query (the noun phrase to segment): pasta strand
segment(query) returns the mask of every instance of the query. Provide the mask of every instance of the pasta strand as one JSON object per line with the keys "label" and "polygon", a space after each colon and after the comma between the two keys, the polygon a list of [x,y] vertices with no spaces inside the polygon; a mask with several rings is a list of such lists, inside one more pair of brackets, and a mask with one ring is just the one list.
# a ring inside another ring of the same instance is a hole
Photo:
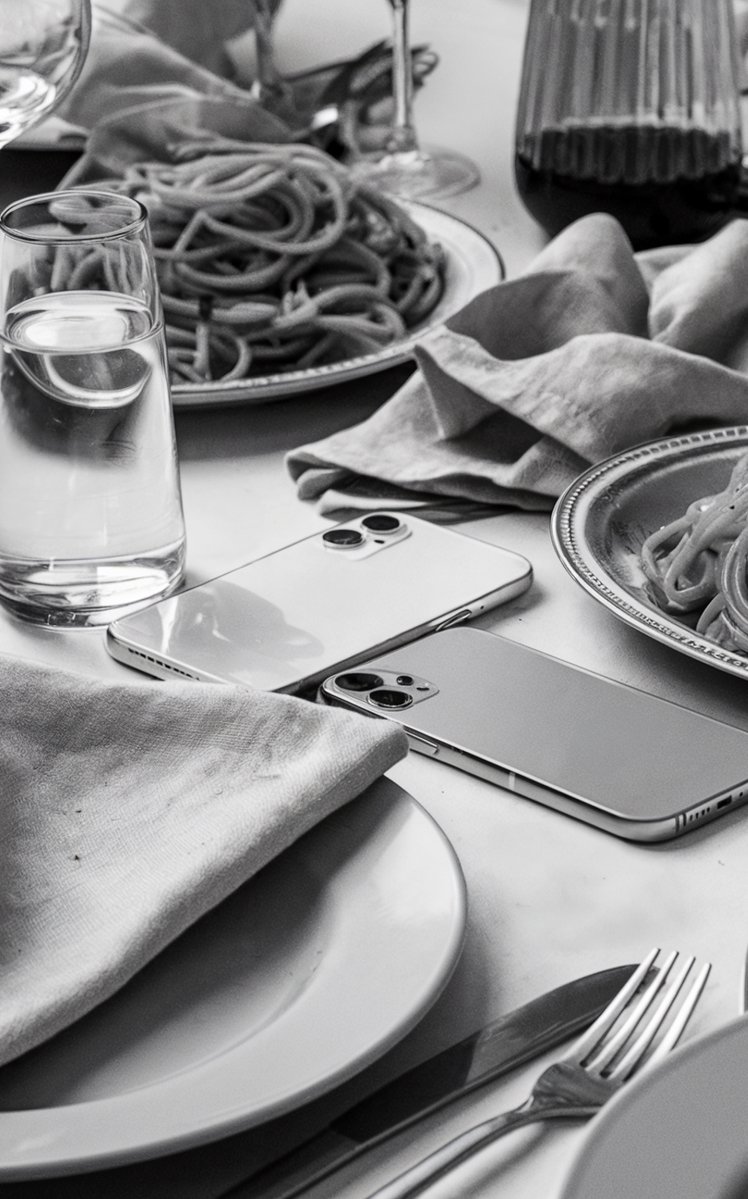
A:
{"label": "pasta strand", "polygon": [[[444,293],[446,262],[443,251],[396,201],[363,185],[354,184],[345,168],[323,152],[304,144],[272,145],[258,143],[209,154],[200,151],[175,163],[140,162],[126,167],[121,177],[103,181],[101,186],[135,196],[148,210],[166,321],[167,348],[173,381],[195,383],[251,377],[271,367],[279,372],[344,361],[355,355],[375,352],[401,339],[433,311]],[[92,263],[78,267],[90,287]]]}
{"label": "pasta strand", "polygon": [[728,649],[748,652],[748,453],[738,458],[724,491],[694,501],[684,514],[653,532],[645,540],[640,551],[640,563],[654,602],[663,610],[682,616],[694,615],[696,631]]}

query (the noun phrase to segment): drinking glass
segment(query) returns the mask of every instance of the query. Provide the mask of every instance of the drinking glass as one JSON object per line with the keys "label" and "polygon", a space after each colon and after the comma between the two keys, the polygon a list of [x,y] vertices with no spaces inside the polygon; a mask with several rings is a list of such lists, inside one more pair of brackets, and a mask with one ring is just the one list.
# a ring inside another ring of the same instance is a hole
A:
{"label": "drinking glass", "polygon": [[170,593],[183,579],[185,537],[161,306],[146,211],[138,201],[102,191],[71,190],[30,197],[9,206],[0,216],[0,598],[18,616],[38,624],[67,627],[97,626]]}
{"label": "drinking glass", "polygon": [[442,198],[465,191],[477,184],[480,178],[478,168],[466,157],[451,150],[421,147],[414,123],[412,62],[409,27],[409,0],[388,0],[392,10],[393,76],[393,99],[394,111],[391,129],[382,154],[361,154],[351,165],[353,175],[404,198]]}
{"label": "drinking glass", "polygon": [[90,0],[0,0],[0,148],[49,115],[67,95],[80,74],[88,49],[91,26]]}
{"label": "drinking glass", "polygon": [[700,240],[722,226],[736,207],[746,208],[739,91],[741,69],[731,0],[544,0],[530,0],[516,127],[515,170],[519,194],[528,210],[551,235],[590,211],[607,211],[620,221],[636,248]]}

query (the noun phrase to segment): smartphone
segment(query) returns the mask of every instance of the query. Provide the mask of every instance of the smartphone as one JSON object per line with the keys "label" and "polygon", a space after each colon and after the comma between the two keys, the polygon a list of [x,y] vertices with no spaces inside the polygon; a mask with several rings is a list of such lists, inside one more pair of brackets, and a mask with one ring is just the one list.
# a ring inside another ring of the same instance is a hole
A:
{"label": "smartphone", "polygon": [[378,510],[343,522],[262,557],[213,580],[188,589],[114,622],[107,630],[107,649],[117,660],[157,677],[239,683],[265,690],[299,693],[316,686],[331,672],[433,630],[468,619],[522,593],[532,582],[532,567],[524,557],[478,539],[410,515]]}
{"label": "smartphone", "polygon": [[455,628],[370,660],[326,680],[320,690],[320,699],[399,722],[407,732],[412,748],[628,840],[651,842],[674,838],[737,807],[748,799],[748,732],[480,629]]}

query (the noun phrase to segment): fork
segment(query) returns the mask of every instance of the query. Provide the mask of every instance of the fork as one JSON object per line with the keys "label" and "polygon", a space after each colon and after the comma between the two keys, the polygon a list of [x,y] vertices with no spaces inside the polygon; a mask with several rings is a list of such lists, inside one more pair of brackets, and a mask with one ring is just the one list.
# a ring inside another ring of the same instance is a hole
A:
{"label": "fork", "polygon": [[472,1153],[514,1129],[551,1118],[589,1118],[605,1104],[636,1071],[661,1061],[680,1039],[698,1001],[710,971],[710,963],[704,964],[683,990],[696,960],[690,956],[673,975],[678,952],[671,952],[648,980],[660,949],[652,949],[613,1000],[569,1051],[540,1074],[527,1099],[520,1106],[492,1117],[467,1130],[371,1194],[368,1199],[406,1199],[469,1157]]}

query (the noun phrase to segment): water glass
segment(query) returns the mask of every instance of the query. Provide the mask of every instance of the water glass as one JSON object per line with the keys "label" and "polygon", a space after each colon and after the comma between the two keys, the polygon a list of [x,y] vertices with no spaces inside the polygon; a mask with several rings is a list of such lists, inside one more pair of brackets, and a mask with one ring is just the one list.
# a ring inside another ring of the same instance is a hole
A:
{"label": "water glass", "polygon": [[146,210],[137,200],[107,192],[71,190],[29,197],[6,208],[0,216],[0,600],[18,616],[38,624],[67,627],[101,626],[174,590],[183,579],[185,536],[162,313]]}

